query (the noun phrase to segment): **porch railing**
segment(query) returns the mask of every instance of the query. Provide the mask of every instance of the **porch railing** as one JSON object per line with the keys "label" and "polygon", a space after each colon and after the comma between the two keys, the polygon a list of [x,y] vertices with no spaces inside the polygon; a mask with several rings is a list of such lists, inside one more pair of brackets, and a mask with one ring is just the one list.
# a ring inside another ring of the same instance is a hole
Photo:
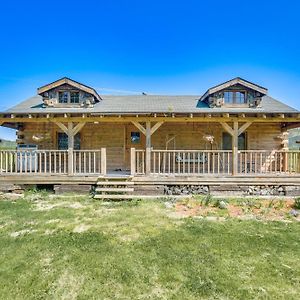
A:
{"label": "porch railing", "polygon": [[[101,150],[76,150],[71,152],[67,150],[0,150],[0,174],[4,175],[7,174],[24,174],[28,175],[33,174],[48,174],[53,175],[58,174],[62,175],[73,174],[106,174],[106,149],[102,148]],[[72,164],[70,164],[70,156]]]}
{"label": "porch railing", "polygon": [[146,174],[145,173],[145,150],[136,149],[134,152],[134,155],[133,153],[131,154],[135,156],[134,157],[133,159],[135,160],[134,165],[134,173],[138,175]]}
{"label": "porch railing", "polygon": [[207,150],[151,150],[151,173],[156,174],[225,174],[231,174],[232,158],[232,151]]}
{"label": "porch railing", "polygon": [[300,173],[300,151],[295,150],[283,151],[251,150],[244,151],[238,151],[238,170],[239,174],[296,174]]}
{"label": "porch railing", "polygon": [[[238,151],[237,161],[233,162],[233,158],[232,151],[218,150],[150,150],[150,174],[166,175],[170,174],[179,175],[227,175],[232,174],[234,162],[237,167],[237,175],[241,176],[246,175],[278,175],[282,174],[295,175],[300,174],[300,151],[293,150],[287,151],[276,150],[272,151],[262,150],[254,150]],[[0,175],[11,174],[66,174],[72,175],[95,174],[102,175],[106,174],[106,148],[99,150],[76,150],[72,151],[64,150],[0,150]],[[146,174],[146,154],[145,150],[137,150],[133,148],[131,151],[131,175],[141,175]]]}
{"label": "porch railing", "polygon": [[0,174],[2,173],[11,174],[15,173],[26,174],[67,174],[68,172],[68,151],[62,150],[17,150],[19,151],[11,150],[0,150]]}
{"label": "porch railing", "polygon": [[100,174],[101,172],[101,150],[77,150],[73,152],[73,172],[76,174]]}
{"label": "porch railing", "polygon": [[[233,170],[232,151],[218,150],[151,150],[151,163],[150,174],[167,175],[173,174],[176,175],[231,175]],[[242,176],[247,175],[261,175],[300,174],[300,151],[281,151],[277,150],[273,151],[261,150],[248,150],[246,151],[238,151],[237,161],[236,162],[238,171],[236,175]],[[145,150],[138,150],[132,149],[131,156],[132,160],[131,171],[132,175],[144,175],[146,169]]]}

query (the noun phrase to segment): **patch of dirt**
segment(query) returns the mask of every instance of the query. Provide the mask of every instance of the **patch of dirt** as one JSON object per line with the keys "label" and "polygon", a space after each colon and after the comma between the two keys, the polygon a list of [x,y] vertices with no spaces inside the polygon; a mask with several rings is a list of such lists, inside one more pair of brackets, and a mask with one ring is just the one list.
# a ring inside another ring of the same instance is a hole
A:
{"label": "patch of dirt", "polygon": [[37,202],[35,203],[35,207],[34,211],[46,211],[51,210],[60,206],[62,206],[61,203],[54,203],[50,204],[52,203],[42,202]]}
{"label": "patch of dirt", "polygon": [[135,233],[123,234],[119,236],[119,239],[124,242],[136,241],[137,240],[140,238],[140,234],[136,232]]}
{"label": "patch of dirt", "polygon": [[51,229],[46,229],[44,233],[44,235],[51,235],[55,233],[57,231],[55,229],[49,230]]}
{"label": "patch of dirt", "polygon": [[25,229],[23,230],[21,230],[16,232],[12,232],[10,235],[10,236],[15,238],[26,234],[37,232],[37,230]]}
{"label": "patch of dirt", "polygon": [[61,221],[60,219],[52,219],[50,220],[45,222],[46,224],[50,224],[62,222]]}
{"label": "patch of dirt", "polygon": [[60,201],[53,203],[45,201],[35,201],[34,205],[35,205],[34,211],[44,211],[51,210],[57,208],[64,208],[81,209],[85,207],[79,202],[74,202],[70,203],[65,201]]}
{"label": "patch of dirt", "polygon": [[73,273],[69,270],[65,270],[53,285],[50,292],[53,296],[54,299],[77,299],[80,290],[84,282],[84,277],[82,276],[77,275]]}
{"label": "patch of dirt", "polygon": [[289,222],[293,220],[300,221],[300,211],[298,216],[294,217],[289,214],[293,210],[294,200],[292,199],[277,200],[271,199],[265,200],[267,199],[248,201],[242,201],[226,202],[226,208],[221,209],[215,206],[211,203],[207,205],[202,205],[199,201],[198,203],[194,200],[186,200],[177,202],[173,212],[168,212],[168,217],[175,218],[197,217],[199,218],[204,217],[208,220],[216,220],[221,221],[226,219],[224,218],[236,218],[244,220],[254,220],[252,219],[271,221],[278,221]]}
{"label": "patch of dirt", "polygon": [[49,254],[45,254],[40,260],[40,262],[43,267],[49,267],[51,264],[53,259],[52,255]]}
{"label": "patch of dirt", "polygon": [[78,225],[73,229],[74,234],[75,233],[81,233],[86,231],[90,229],[91,227],[90,225],[82,224]]}
{"label": "patch of dirt", "polygon": [[70,204],[66,207],[69,207],[75,209],[80,209],[84,207],[81,203],[77,202]]}

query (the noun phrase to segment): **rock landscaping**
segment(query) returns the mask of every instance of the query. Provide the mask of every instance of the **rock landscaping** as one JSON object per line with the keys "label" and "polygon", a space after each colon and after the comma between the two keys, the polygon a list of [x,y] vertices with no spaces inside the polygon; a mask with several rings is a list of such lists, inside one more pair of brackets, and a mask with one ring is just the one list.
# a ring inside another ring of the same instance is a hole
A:
{"label": "rock landscaping", "polygon": [[177,214],[183,217],[188,217],[205,218],[208,220],[218,220],[222,218],[228,219],[233,218],[237,218],[243,220],[255,220],[278,221],[283,221],[287,222],[294,221],[300,221],[300,210],[297,204],[298,199],[287,198],[283,199],[278,198],[268,199],[259,198],[225,199],[215,198],[209,195],[200,197],[188,198],[176,201],[173,206]]}

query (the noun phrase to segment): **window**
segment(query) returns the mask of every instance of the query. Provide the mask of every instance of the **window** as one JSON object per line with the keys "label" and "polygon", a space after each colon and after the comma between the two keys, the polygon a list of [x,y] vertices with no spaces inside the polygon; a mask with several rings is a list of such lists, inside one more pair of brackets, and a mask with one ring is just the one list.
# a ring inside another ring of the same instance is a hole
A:
{"label": "window", "polygon": [[[222,138],[222,142],[223,150],[232,150],[232,137],[229,133],[225,132],[224,131]],[[238,137],[238,150],[246,150],[247,146],[246,139],[246,135],[247,134],[243,133]]]}
{"label": "window", "polygon": [[[66,133],[58,133],[57,139],[58,150],[67,150],[68,148],[68,137]],[[80,133],[77,133],[74,138],[74,150],[80,150]]]}
{"label": "window", "polygon": [[59,92],[59,103],[68,103],[68,101],[69,93],[64,91],[65,92]]}
{"label": "window", "polygon": [[131,143],[134,144],[139,144],[140,142],[140,132],[131,132]]}
{"label": "window", "polygon": [[224,94],[224,100],[226,104],[242,104],[246,103],[246,92],[232,91],[225,91]]}
{"label": "window", "polygon": [[79,92],[72,92],[64,91],[60,91],[59,94],[59,103],[68,103],[75,104],[79,103]]}
{"label": "window", "polygon": [[79,92],[71,92],[70,95],[70,103],[79,103]]}

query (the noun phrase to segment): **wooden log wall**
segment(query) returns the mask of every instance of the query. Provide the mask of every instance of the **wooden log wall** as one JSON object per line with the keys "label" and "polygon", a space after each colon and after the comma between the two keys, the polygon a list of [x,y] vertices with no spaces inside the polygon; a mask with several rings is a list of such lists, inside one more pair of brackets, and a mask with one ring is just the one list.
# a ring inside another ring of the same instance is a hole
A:
{"label": "wooden log wall", "polygon": [[[145,137],[141,132],[140,137],[140,143],[136,144],[131,143],[131,132],[135,132],[139,131],[132,123],[103,123],[99,122],[98,124],[92,123],[87,123],[80,132],[81,138],[81,149],[84,150],[107,148],[107,170],[122,169],[130,169],[130,148],[145,149]],[[203,136],[208,134],[214,136],[213,150],[218,150],[222,149],[222,133],[225,131],[219,123],[165,123],[151,136],[152,149],[165,150],[168,141],[168,150],[211,150],[211,145],[203,139]],[[281,133],[281,128],[279,123],[259,123],[251,125],[246,131],[248,150],[281,150],[281,141],[278,137]],[[56,124],[50,123],[25,123],[21,132],[23,136],[22,143],[38,144],[39,148],[48,150],[57,149],[57,133],[62,131]],[[37,141],[34,137],[45,137]]]}

